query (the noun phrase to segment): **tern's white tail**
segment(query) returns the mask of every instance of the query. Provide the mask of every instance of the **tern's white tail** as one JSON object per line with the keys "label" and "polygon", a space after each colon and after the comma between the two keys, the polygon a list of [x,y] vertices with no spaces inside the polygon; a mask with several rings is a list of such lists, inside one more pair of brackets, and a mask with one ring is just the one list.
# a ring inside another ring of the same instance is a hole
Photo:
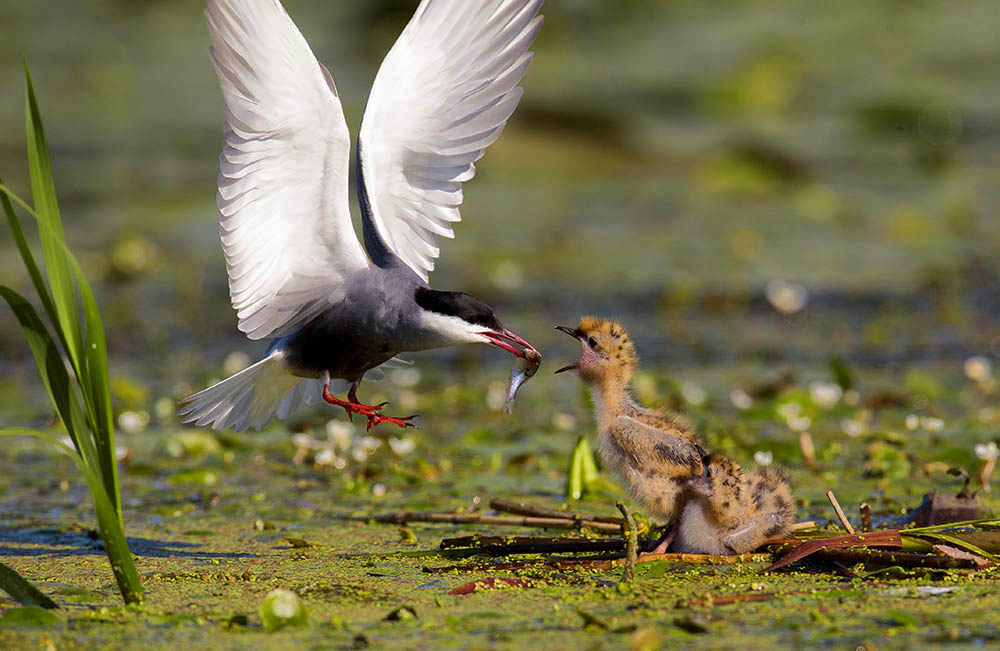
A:
{"label": "tern's white tail", "polygon": [[[183,417],[183,422],[193,422],[198,426],[208,425],[217,430],[231,427],[236,431],[242,431],[248,428],[263,429],[276,415],[282,419],[290,415],[302,401],[312,405],[321,399],[322,383],[317,379],[306,379],[289,374],[283,361],[283,351],[276,350],[262,360],[218,383],[181,401],[182,405],[178,413]],[[344,390],[341,386],[331,385],[331,391]]]}

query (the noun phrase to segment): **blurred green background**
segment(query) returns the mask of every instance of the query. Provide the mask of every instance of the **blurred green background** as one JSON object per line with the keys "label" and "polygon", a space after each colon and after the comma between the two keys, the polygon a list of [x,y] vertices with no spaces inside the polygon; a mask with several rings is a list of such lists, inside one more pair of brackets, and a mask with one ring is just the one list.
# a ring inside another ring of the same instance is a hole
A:
{"label": "blurred green background", "polygon": [[[892,373],[912,364],[943,365],[959,376],[966,357],[1000,355],[1000,219],[996,216],[1000,170],[999,13],[993,0],[940,3],[904,0],[770,1],[549,0],[521,106],[468,185],[456,240],[444,243],[434,286],[467,290],[496,305],[505,323],[542,347],[553,362],[572,355],[570,342],[557,339],[550,327],[589,312],[618,317],[631,329],[647,364],[676,376],[711,376],[750,364],[749,376],[775,368],[823,368],[831,356]],[[96,285],[107,323],[119,404],[151,410],[154,398],[183,395],[222,373],[224,360],[263,352],[236,330],[217,233],[214,198],[222,119],[221,96],[207,56],[208,38],[198,0],[51,0],[2,2],[0,20],[0,176],[26,197],[22,56],[29,60],[45,118],[69,239]],[[286,8],[338,82],[349,124],[356,129],[376,67],[417,4],[411,0],[286,0]],[[46,407],[26,347],[8,310],[0,310],[0,424],[25,423]],[[424,370],[444,367],[457,382],[464,369],[485,364],[501,382],[509,359],[484,347],[413,355]],[[0,238],[0,281],[26,291],[29,284],[8,235]]]}

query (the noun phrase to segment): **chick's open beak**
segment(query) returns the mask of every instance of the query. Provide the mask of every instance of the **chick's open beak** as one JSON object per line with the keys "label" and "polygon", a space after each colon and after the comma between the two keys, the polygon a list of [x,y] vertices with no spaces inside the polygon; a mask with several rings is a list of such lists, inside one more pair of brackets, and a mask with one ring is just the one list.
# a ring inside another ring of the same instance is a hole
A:
{"label": "chick's open beak", "polygon": [[[577,329],[565,326],[555,326],[556,329],[574,338],[578,339],[581,338]],[[564,366],[553,372],[556,374],[567,371],[576,369],[579,362],[574,362],[574,363]]]}
{"label": "chick's open beak", "polygon": [[[525,350],[538,351],[532,345],[511,330],[505,328],[501,331],[483,331],[480,334],[490,339],[489,343],[502,349],[518,357],[525,357]],[[511,344],[516,344],[524,348],[518,348]]]}

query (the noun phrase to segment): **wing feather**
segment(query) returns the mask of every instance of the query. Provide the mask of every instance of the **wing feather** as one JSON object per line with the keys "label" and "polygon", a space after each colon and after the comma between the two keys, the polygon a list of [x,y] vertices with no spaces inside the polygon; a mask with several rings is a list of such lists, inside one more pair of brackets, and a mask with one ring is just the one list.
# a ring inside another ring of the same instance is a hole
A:
{"label": "wing feather", "polygon": [[[452,224],[461,220],[462,184],[475,176],[475,162],[499,136],[524,92],[518,85],[532,57],[528,49],[541,25],[540,0],[424,0],[379,68],[364,117],[359,138],[359,184],[368,251],[378,265],[387,262],[385,247],[426,280],[440,252],[436,237],[454,237]],[[369,241],[369,233],[377,233],[379,240]]]}
{"label": "wing feather", "polygon": [[336,88],[329,71],[320,64],[278,0],[209,0],[206,17],[213,44],[210,54],[225,98],[224,148],[220,158],[217,202],[220,221],[220,234],[229,273],[232,304],[239,318],[239,328],[253,340],[288,333],[329,304],[342,299],[345,278],[368,267],[367,259],[353,231],[348,204],[349,134]]}

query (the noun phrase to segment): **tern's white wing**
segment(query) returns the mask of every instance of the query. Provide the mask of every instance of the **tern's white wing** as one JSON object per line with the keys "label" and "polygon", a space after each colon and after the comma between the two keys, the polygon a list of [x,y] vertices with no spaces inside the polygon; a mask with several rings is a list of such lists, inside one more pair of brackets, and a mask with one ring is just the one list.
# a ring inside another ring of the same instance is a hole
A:
{"label": "tern's white wing", "polygon": [[439,253],[436,236],[453,237],[451,223],[461,220],[462,183],[475,176],[474,162],[482,156],[486,147],[496,140],[516,106],[523,90],[517,86],[532,56],[527,50],[541,26],[541,16],[536,16],[543,0],[424,0],[379,68],[363,119],[359,140],[359,181],[366,247],[375,262],[382,265],[391,251],[426,280]]}
{"label": "tern's white wing", "polygon": [[214,46],[210,49],[225,101],[225,144],[220,160],[218,203],[221,236],[229,275],[232,304],[239,316],[239,326],[252,340],[284,334],[341,297],[343,281],[349,274],[367,267],[368,261],[351,225],[348,200],[349,134],[332,76],[319,63],[278,0],[209,0],[206,16]]}

